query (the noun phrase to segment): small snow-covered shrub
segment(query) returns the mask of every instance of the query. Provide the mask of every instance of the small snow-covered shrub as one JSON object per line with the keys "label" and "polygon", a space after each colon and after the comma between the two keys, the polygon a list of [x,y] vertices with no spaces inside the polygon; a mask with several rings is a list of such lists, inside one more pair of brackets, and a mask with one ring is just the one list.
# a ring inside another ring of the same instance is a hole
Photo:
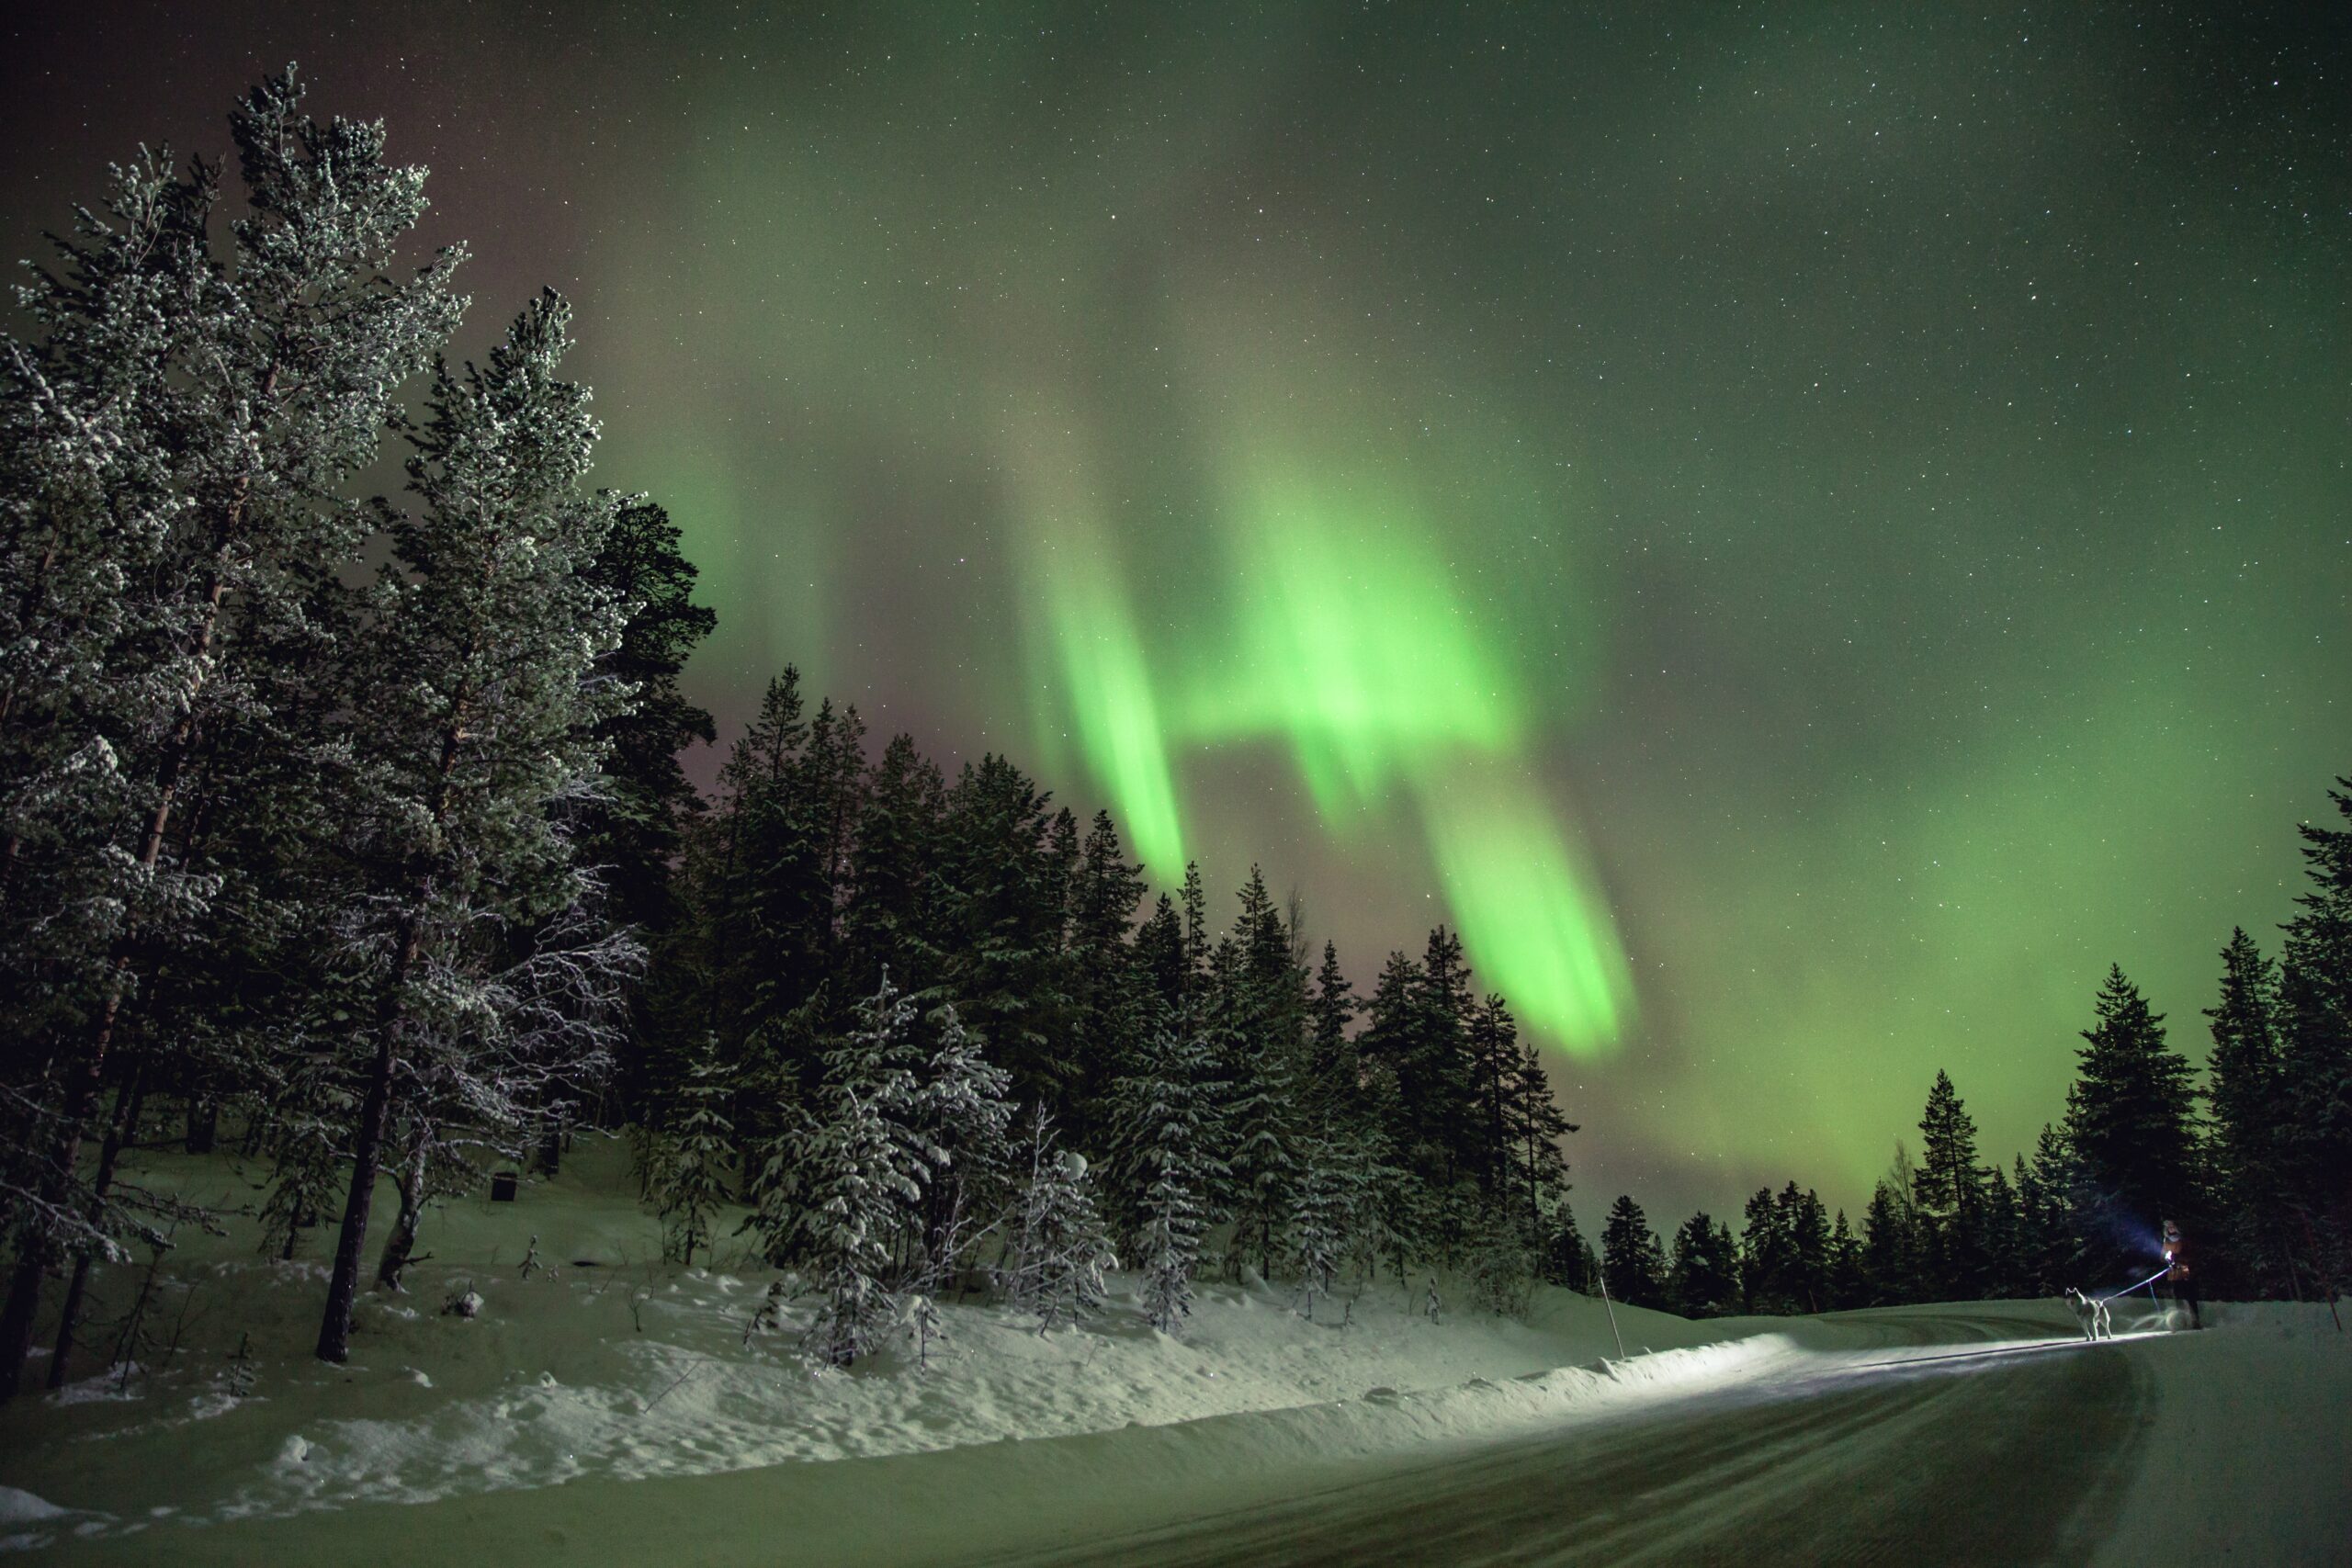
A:
{"label": "small snow-covered shrub", "polygon": [[1030,1128],[1031,1169],[1017,1196],[1007,1252],[998,1270],[998,1283],[1011,1303],[1038,1314],[1040,1333],[1093,1313],[1105,1296],[1104,1274],[1117,1263],[1088,1182],[1088,1163],[1081,1154],[1054,1148],[1050,1117],[1041,1108],[1033,1113]]}

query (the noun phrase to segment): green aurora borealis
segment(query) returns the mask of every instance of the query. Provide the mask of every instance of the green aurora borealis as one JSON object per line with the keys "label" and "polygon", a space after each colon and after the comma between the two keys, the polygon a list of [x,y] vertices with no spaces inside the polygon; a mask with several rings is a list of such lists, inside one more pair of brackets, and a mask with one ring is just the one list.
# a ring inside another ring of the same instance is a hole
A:
{"label": "green aurora borealis", "polygon": [[1481,976],[1555,1047],[1584,1216],[1630,1189],[1660,1224],[1792,1175],[1853,1207],[1945,1067],[2003,1158],[2057,1114],[2097,980],[2119,960],[2194,1049],[2231,925],[2267,934],[2294,891],[2293,825],[2352,762],[2344,635],[2352,605],[2352,199],[2345,23],[2229,8],[1793,6],[1088,7],[909,4],[841,8],[421,7],[411,17],[99,6],[8,25],[5,222],[15,256],[141,138],[214,150],[229,97],[266,64],[300,57],[326,108],[388,118],[396,152],[434,166],[432,238],[472,241],[470,342],[542,280],[571,293],[605,431],[601,481],[653,492],[679,519],[722,621],[689,682],[729,722],[784,661],[944,760],[1003,749],[1083,813],[1107,804],[1163,886],[1197,855],[1220,906],[1256,859],[1367,985],[1384,953],[1456,922]]}

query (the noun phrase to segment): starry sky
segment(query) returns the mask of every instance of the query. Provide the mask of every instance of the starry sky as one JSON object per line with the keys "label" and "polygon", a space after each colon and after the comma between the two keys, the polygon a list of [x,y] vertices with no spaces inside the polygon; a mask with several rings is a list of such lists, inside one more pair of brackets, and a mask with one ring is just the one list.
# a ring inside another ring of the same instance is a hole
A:
{"label": "starry sky", "polygon": [[605,432],[598,478],[669,505],[722,618],[688,685],[729,722],[784,662],[947,761],[1006,750],[1083,814],[1109,805],[1163,883],[1191,856],[1225,889],[1259,860],[1359,977],[1443,920],[1552,1051],[1587,1224],[1630,1190],[1660,1225],[1792,1176],[1856,1209],[1944,1067],[2002,1157],[2058,1113],[2097,981],[2120,961],[2194,1050],[2231,925],[2267,932],[2295,892],[2294,826],[2351,765],[2352,39],[2342,6],[1634,5],[137,6],[94,0],[0,21],[0,243],[21,256],[141,141],[220,152],[227,105],[261,71],[299,58],[322,111],[389,120],[395,155],[433,168],[428,241],[469,240],[474,347],[543,281],[571,294]]}

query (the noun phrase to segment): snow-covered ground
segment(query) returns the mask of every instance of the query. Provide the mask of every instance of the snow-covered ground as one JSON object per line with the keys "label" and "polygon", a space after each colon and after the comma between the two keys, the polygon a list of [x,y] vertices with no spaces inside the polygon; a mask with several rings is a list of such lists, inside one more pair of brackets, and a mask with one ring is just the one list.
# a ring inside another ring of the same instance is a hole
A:
{"label": "snow-covered ground", "polygon": [[[846,1373],[804,1365],[792,1329],[745,1337],[774,1275],[723,1238],[718,1269],[662,1264],[657,1224],[639,1206],[617,1144],[584,1139],[555,1180],[526,1185],[518,1202],[454,1200],[427,1220],[404,1296],[363,1295],[350,1364],[332,1369],[311,1359],[331,1233],[306,1235],[307,1262],[260,1259],[253,1221],[232,1214],[225,1236],[187,1236],[160,1276],[138,1367],[101,1370],[112,1336],[100,1328],[60,1393],[19,1399],[0,1422],[0,1544],[29,1544],[71,1530],[109,1534],[161,1520],[225,1520],[373,1501],[412,1503],[474,1492],[695,1473],[1175,1423],[1212,1416],[1505,1380],[1616,1354],[1603,1303],[1549,1291],[1524,1325],[1448,1302],[1434,1322],[1426,1314],[1426,1277],[1382,1280],[1318,1303],[1309,1322],[1282,1288],[1207,1283],[1181,1337],[1149,1329],[1122,1278],[1105,1313],[1082,1328],[1039,1336],[1031,1318],[989,1304],[943,1303],[945,1334],[919,1370],[910,1340]],[[256,1206],[265,1168],[165,1156],[150,1161],[141,1179],[230,1212]],[[1628,1348],[1679,1348],[1723,1337],[1724,1327],[1619,1307]],[[140,1268],[105,1271],[101,1318],[127,1308]],[[448,1295],[470,1288],[484,1303],[472,1321],[441,1312]],[[535,1239],[539,1268],[522,1275]]]}
{"label": "snow-covered ground", "polygon": [[[1506,1443],[1680,1410],[1701,1422],[1885,1377],[2094,1356],[2122,1357],[2142,1438],[2102,1485],[2125,1495],[2098,1558],[2121,1563],[2179,1552],[2275,1562],[2338,1560],[2352,1526],[2343,1461],[2352,1427],[2352,1355],[2324,1308],[2221,1306],[2214,1333],[2130,1337],[2162,1325],[2126,1311],[2120,1347],[2078,1351],[2057,1303],[1917,1308],[1820,1320],[1685,1320],[1619,1307],[1623,1360],[1601,1303],[1546,1291],[1525,1324],[1450,1305],[1434,1322],[1423,1312],[1425,1280],[1381,1281],[1300,1317],[1286,1291],[1211,1284],[1182,1338],[1150,1331],[1124,1290],[1089,1326],[1044,1337],[1001,1308],[951,1304],[928,1371],[903,1347],[848,1372],[809,1371],[785,1333],[743,1334],[772,1275],[737,1260],[718,1269],[665,1268],[616,1148],[591,1146],[514,1205],[455,1202],[429,1224],[407,1298],[366,1302],[351,1366],[330,1370],[308,1358],[322,1285],[317,1266],[256,1260],[249,1224],[190,1245],[164,1274],[150,1371],[96,1375],[0,1414],[0,1539],[80,1560],[119,1562],[958,1562],[988,1549],[1024,1550],[1282,1499]],[[214,1200],[253,1197],[226,1162],[164,1162],[155,1177]],[[1841,1436],[1850,1461],[1900,1438],[1893,1421]],[[445,1295],[470,1286],[485,1303],[472,1322],[438,1312]],[[533,1234],[544,1269],[519,1274]],[[231,1358],[248,1335],[249,1371]]]}

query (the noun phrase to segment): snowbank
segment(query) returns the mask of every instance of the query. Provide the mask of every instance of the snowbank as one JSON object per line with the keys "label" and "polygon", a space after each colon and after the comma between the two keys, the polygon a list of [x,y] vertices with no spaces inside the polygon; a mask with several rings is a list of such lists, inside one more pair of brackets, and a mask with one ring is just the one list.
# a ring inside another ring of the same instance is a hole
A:
{"label": "snowbank", "polygon": [[2094,1561],[2099,1564],[2133,1568],[2154,1562],[2233,1562],[2257,1563],[2352,1563],[2352,1336],[2339,1331],[2324,1303],[2222,1303],[2205,1307],[2206,1333],[2168,1335],[2143,1362],[2156,1384],[2156,1418],[2147,1432],[2142,1466],[2121,1508],[2117,1529]]}
{"label": "snowbank", "polygon": [[[405,1297],[363,1297],[349,1366],[328,1368],[310,1358],[322,1288],[323,1232],[305,1239],[312,1259],[283,1264],[256,1258],[252,1222],[232,1219],[226,1237],[197,1237],[169,1261],[154,1314],[177,1342],[148,1345],[130,1377],[89,1364],[75,1385],[0,1412],[0,1481],[62,1509],[56,1520],[0,1521],[0,1537],[268,1517],[368,1503],[419,1504],[488,1491],[645,1480],[1169,1425],[1220,1416],[1380,1396],[1364,1440],[1466,1432],[1526,1400],[1590,1398],[1679,1375],[1665,1361],[1638,1374],[1554,1373],[1615,1352],[1602,1303],[1547,1291],[1526,1324],[1456,1308],[1432,1321],[1421,1312],[1426,1280],[1385,1280],[1318,1303],[1312,1322],[1278,1289],[1208,1283],[1181,1337],[1149,1329],[1122,1279],[1103,1315],[1081,1329],[1040,1337],[1024,1316],[982,1303],[944,1303],[946,1337],[921,1371],[903,1345],[846,1373],[805,1367],[789,1334],[744,1336],[773,1274],[723,1247],[720,1269],[662,1265],[657,1227],[637,1204],[619,1148],[583,1145],[557,1180],[527,1186],[519,1202],[452,1201],[428,1220]],[[143,1176],[227,1210],[252,1204],[264,1174],[224,1160],[162,1160]],[[1725,1330],[1620,1307],[1628,1344],[1683,1348]],[[1509,1386],[1450,1415],[1418,1396],[1475,1383]],[[117,1313],[135,1270],[100,1274],[100,1318]],[[445,1297],[469,1289],[484,1301],[472,1321],[441,1313]],[[1566,1379],[1545,1392],[1512,1382],[1535,1372]],[[535,1238],[539,1267],[521,1274]]]}
{"label": "snowbank", "polygon": [[[1124,1280],[1099,1320],[1046,1337],[1000,1307],[951,1303],[927,1372],[901,1347],[846,1373],[804,1367],[786,1335],[744,1336],[771,1276],[733,1257],[717,1270],[661,1265],[654,1225],[633,1202],[617,1149],[597,1147],[514,1204],[452,1203],[430,1221],[408,1297],[368,1297],[348,1368],[312,1361],[321,1269],[256,1260],[249,1221],[175,1258],[154,1314],[172,1331],[141,1348],[133,1375],[86,1368],[78,1386],[0,1411],[0,1548],[46,1545],[61,1561],[118,1562],[314,1563],[658,1562],[667,1564],[962,1563],[998,1541],[1038,1549],[1398,1472],[1573,1423],[1606,1422],[1675,1402],[1789,1397],[1905,1359],[1957,1367],[2064,1344],[2074,1325],[2061,1303],[1947,1303],[1820,1319],[1685,1320],[1618,1307],[1623,1359],[1602,1303],[1547,1290],[1523,1324],[1455,1308],[1433,1321],[1421,1311],[1426,1281],[1385,1280],[1302,1316],[1282,1290],[1210,1284],[1181,1338],[1150,1330]],[[2187,1554],[2277,1561],[2340,1561],[2352,1356],[2322,1309],[2222,1306],[2213,1332],[2121,1339],[2158,1412],[2109,1562]],[[222,1162],[182,1162],[153,1174],[192,1193],[247,1201],[252,1179]],[[470,1322],[437,1310],[461,1288],[484,1298]],[[101,1279],[116,1312],[130,1273]],[[543,1269],[519,1269],[535,1235]]]}

